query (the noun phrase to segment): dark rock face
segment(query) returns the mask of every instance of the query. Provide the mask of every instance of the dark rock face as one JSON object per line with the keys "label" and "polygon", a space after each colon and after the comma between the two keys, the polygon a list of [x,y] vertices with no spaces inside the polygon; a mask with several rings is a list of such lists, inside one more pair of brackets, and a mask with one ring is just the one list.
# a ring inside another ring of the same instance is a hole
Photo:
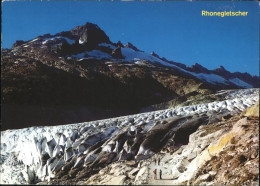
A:
{"label": "dark rock face", "polygon": [[73,40],[76,42],[74,44],[70,44],[66,42],[66,40],[62,43],[61,47],[57,49],[57,53],[60,55],[66,55],[77,54],[86,51],[92,50],[96,48],[97,48],[98,44],[103,43],[111,43],[110,39],[109,38],[105,33],[104,31],[99,28],[96,24],[88,23],[88,21],[85,25],[76,27],[70,31],[66,31],[58,33],[54,35],[55,37],[59,36],[68,38],[69,39]]}
{"label": "dark rock face", "polygon": [[17,40],[13,45],[12,48],[18,47],[19,46],[27,42],[21,40]]}
{"label": "dark rock face", "polygon": [[124,47],[122,43],[120,42],[122,41],[118,41],[116,44],[116,46],[120,47]]}
{"label": "dark rock face", "polygon": [[121,47],[117,47],[116,49],[112,51],[112,57],[119,59],[123,59],[124,58],[121,51]]}
{"label": "dark rock face", "polygon": [[71,33],[73,36],[77,36],[80,41],[85,44],[91,45],[95,45],[101,43],[110,43],[109,37],[106,35],[104,31],[99,28],[96,24],[88,23],[88,22],[83,26],[79,26],[71,30]]}

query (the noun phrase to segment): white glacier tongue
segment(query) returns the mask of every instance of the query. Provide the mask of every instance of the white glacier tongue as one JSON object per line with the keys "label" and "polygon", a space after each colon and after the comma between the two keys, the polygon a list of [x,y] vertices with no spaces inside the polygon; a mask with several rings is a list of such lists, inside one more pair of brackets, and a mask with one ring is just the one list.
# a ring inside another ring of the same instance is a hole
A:
{"label": "white glacier tongue", "polygon": [[[0,172],[1,176],[0,181],[1,184],[16,184],[35,183],[39,181],[47,180],[55,175],[66,163],[75,157],[80,157],[74,166],[76,167],[83,162],[94,162],[101,152],[121,153],[119,159],[127,158],[127,153],[131,151],[128,147],[118,141],[119,137],[129,133],[129,135],[136,133],[141,129],[141,133],[145,133],[157,125],[157,123],[167,118],[176,118],[179,116],[188,116],[198,114],[214,115],[220,113],[238,113],[254,104],[258,100],[259,94],[259,89],[244,89],[240,90],[228,90],[220,91],[216,94],[222,94],[226,100],[202,104],[156,111],[114,118],[89,122],[66,125],[54,126],[31,127],[22,129],[1,131],[1,167]],[[145,149],[146,146],[141,144],[137,155],[146,158],[153,154],[152,149]],[[100,146],[99,151],[95,150],[91,150],[97,143]],[[120,151],[122,148],[126,148],[125,152]],[[140,139],[134,138],[138,141]]]}

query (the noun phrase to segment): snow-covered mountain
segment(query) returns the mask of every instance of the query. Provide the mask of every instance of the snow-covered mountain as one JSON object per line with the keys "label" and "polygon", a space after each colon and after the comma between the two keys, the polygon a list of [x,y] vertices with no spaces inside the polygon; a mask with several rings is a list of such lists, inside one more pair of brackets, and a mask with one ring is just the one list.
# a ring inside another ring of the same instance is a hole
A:
{"label": "snow-covered mountain", "polygon": [[214,70],[209,70],[197,63],[191,67],[187,67],[183,64],[174,62],[161,57],[153,52],[149,54],[136,48],[132,43],[128,43],[123,46],[121,42],[116,43],[112,43],[107,35],[97,25],[90,23],[86,23],[85,25],[76,27],[70,31],[62,32],[53,35],[47,34],[26,42],[22,41],[17,41],[13,46],[13,51],[22,50],[35,51],[33,50],[46,51],[51,51],[55,53],[60,57],[75,58],[80,61],[86,59],[94,59],[112,61],[120,63],[129,62],[140,65],[146,62],[156,65],[161,65],[168,68],[172,68],[192,76],[197,79],[210,84],[214,86],[219,85],[226,87],[250,88],[259,87],[259,77],[253,76],[247,73],[231,73],[222,66]]}

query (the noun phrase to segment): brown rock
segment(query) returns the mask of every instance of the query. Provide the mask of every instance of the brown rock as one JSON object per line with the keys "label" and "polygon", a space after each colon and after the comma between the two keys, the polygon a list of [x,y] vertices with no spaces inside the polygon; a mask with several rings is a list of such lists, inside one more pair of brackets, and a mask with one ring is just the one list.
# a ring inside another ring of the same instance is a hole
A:
{"label": "brown rock", "polygon": [[259,117],[259,100],[255,105],[251,107],[241,114],[243,114],[245,116]]}

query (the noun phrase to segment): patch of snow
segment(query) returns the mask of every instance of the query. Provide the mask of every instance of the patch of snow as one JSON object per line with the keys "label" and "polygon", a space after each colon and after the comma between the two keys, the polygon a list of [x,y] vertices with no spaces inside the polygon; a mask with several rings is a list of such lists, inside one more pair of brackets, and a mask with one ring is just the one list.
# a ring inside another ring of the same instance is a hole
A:
{"label": "patch of snow", "polygon": [[153,56],[144,52],[138,51],[136,51],[130,48],[121,48],[122,55],[124,56],[126,61],[132,61],[132,62],[136,61],[140,61],[140,59],[146,60],[152,62],[158,62],[162,64],[166,65],[165,62],[160,59]]}
{"label": "patch of snow", "polygon": [[103,52],[99,50],[93,50],[89,52],[87,52],[87,54],[88,56],[93,57],[99,59],[108,58],[112,58],[110,57],[112,56],[107,53]]}
{"label": "patch of snow", "polygon": [[42,42],[42,44],[46,44],[49,40],[46,40]]}
{"label": "patch of snow", "polygon": [[75,40],[72,40],[66,37],[58,36],[56,37],[54,37],[49,39],[45,39],[42,43],[42,44],[46,44],[48,42],[52,40],[52,41],[58,39],[64,39],[68,42],[67,43],[71,45],[75,43]]}
{"label": "patch of snow", "polygon": [[104,52],[97,50],[93,50],[88,52],[84,52],[74,55],[71,56],[73,57],[82,59],[86,59],[85,55],[89,56],[86,58],[93,59],[91,58],[96,59],[110,59],[112,58],[111,55],[108,54]]}
{"label": "patch of snow", "polygon": [[109,62],[105,62],[105,64],[114,64],[116,62],[112,62],[108,61]]}
{"label": "patch of snow", "polygon": [[72,57],[77,58],[79,58],[83,60],[85,58],[86,52],[82,52],[84,53],[75,54],[77,55],[72,55]]}
{"label": "patch of snow", "polygon": [[241,87],[248,88],[253,88],[253,86],[243,81],[238,78],[233,78],[235,79],[229,79],[229,81]]}
{"label": "patch of snow", "polygon": [[85,42],[83,40],[79,39],[79,44],[83,44]]}
{"label": "patch of snow", "polygon": [[220,83],[223,84],[227,85],[229,84],[227,80],[224,78],[218,75],[214,74],[197,73],[196,73],[190,72],[190,74],[191,74],[199,79],[206,81],[212,84]]}
{"label": "patch of snow", "polygon": [[106,43],[100,43],[98,46],[108,47],[112,49],[113,51],[116,47],[114,45]]}
{"label": "patch of snow", "polygon": [[33,42],[38,40],[38,38],[34,39],[29,42]]}

